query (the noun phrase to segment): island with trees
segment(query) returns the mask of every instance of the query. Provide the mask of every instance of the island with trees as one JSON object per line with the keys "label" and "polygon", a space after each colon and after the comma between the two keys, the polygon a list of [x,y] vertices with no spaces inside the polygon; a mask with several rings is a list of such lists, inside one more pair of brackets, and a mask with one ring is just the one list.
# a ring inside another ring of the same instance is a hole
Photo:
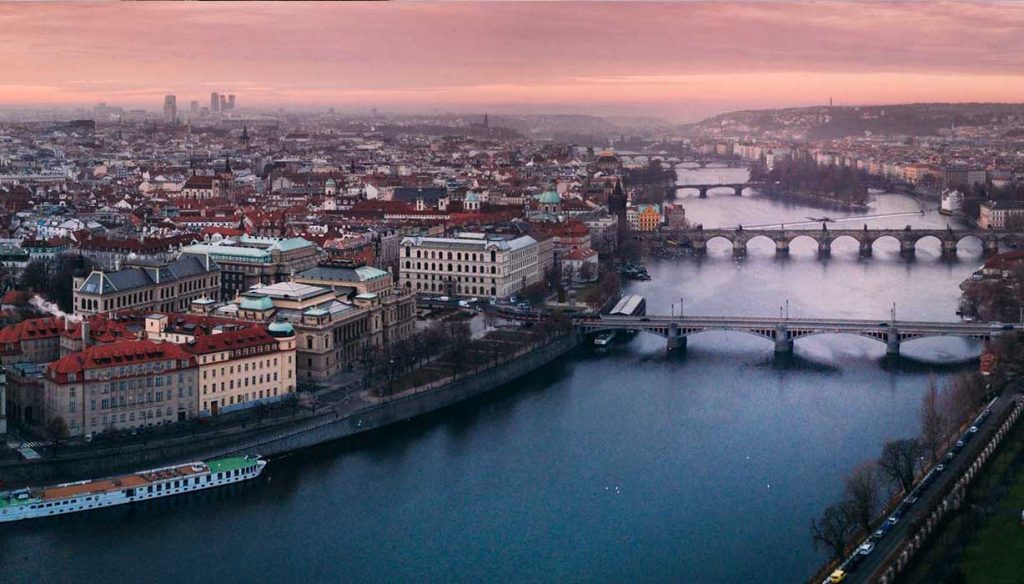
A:
{"label": "island with trees", "polygon": [[870,197],[867,184],[869,179],[865,171],[843,166],[820,166],[810,157],[803,157],[776,162],[770,170],[762,165],[755,165],[751,168],[750,181],[764,183],[760,190],[762,194],[781,199],[790,200],[806,204],[844,210],[866,210]]}

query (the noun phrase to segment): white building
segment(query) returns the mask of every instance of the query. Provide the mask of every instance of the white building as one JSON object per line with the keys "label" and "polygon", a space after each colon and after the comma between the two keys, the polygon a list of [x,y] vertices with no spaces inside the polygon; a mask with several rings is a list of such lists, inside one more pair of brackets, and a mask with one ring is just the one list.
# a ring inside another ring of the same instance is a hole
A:
{"label": "white building", "polygon": [[962,209],[964,197],[963,193],[955,189],[942,191],[939,213],[950,215],[955,215],[960,213]]}
{"label": "white building", "polygon": [[407,237],[401,241],[400,282],[402,287],[413,292],[442,294],[452,296],[505,298],[539,281],[541,277],[539,265],[538,242],[529,236],[513,237],[480,233],[462,233],[455,237]]}

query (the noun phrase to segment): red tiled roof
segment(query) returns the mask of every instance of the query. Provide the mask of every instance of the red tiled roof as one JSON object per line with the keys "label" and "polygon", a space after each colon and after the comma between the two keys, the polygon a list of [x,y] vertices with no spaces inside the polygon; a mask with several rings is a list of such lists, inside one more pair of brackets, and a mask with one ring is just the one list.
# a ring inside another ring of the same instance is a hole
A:
{"label": "red tiled roof", "polygon": [[273,350],[277,349],[276,341],[262,324],[241,330],[231,331],[218,334],[203,335],[196,338],[194,342],[187,343],[183,348],[194,354],[201,354],[255,347],[269,344],[273,345]]}
{"label": "red tiled roof", "polygon": [[177,345],[170,343],[158,343],[148,340],[129,340],[106,345],[92,346],[86,349],[64,357],[47,365],[47,377],[56,381],[64,380],[67,374],[80,373],[86,370],[123,365],[128,365],[165,360],[188,361],[190,367],[195,365],[194,357]]}
{"label": "red tiled roof", "polygon": [[43,317],[25,320],[0,330],[0,344],[7,345],[15,345],[14,349],[20,352],[20,342],[24,340],[35,340],[59,336],[64,326],[64,317]]}

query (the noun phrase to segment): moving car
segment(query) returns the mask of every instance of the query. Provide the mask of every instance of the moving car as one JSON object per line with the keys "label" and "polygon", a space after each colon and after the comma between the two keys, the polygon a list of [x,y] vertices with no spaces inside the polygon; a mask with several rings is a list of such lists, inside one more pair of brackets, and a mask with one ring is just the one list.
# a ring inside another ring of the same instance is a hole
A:
{"label": "moving car", "polygon": [[846,578],[846,573],[841,569],[837,569],[828,578],[827,582],[834,584],[844,582]]}
{"label": "moving car", "polygon": [[871,541],[866,541],[858,547],[857,554],[864,556],[870,555],[875,549],[875,543]]}

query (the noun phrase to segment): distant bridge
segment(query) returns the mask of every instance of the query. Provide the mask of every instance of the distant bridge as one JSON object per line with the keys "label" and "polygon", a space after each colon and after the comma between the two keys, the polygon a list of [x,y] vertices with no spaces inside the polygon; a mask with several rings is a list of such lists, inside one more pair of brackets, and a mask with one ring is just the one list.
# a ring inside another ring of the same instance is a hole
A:
{"label": "distant bridge", "polygon": [[706,198],[709,190],[715,188],[728,188],[733,190],[736,196],[741,196],[743,192],[746,188],[750,188],[763,186],[764,182],[748,181],[746,182],[720,183],[690,184],[679,184],[675,185],[676,192],[688,189],[698,191],[699,198]]}
{"label": "distant bridge", "polygon": [[721,239],[731,243],[734,256],[741,257],[746,254],[748,242],[758,238],[765,238],[775,244],[777,254],[787,254],[793,241],[805,237],[816,242],[819,255],[828,256],[835,241],[844,238],[850,238],[858,243],[860,255],[866,257],[872,255],[873,244],[880,239],[889,238],[899,242],[901,254],[913,255],[917,242],[931,237],[940,243],[943,256],[956,256],[958,244],[964,239],[973,238],[981,242],[986,254],[998,253],[1001,243],[1011,239],[1020,240],[1024,234],[1007,232],[996,232],[974,229],[961,230],[945,229],[870,229],[841,229],[833,230],[823,226],[821,230],[749,229],[739,227],[732,229],[708,229],[698,228],[664,233],[664,237],[678,241],[688,241],[697,255],[706,253],[707,243],[715,239]]}
{"label": "distant bridge", "polygon": [[579,331],[587,334],[621,330],[642,331],[665,337],[669,351],[685,349],[688,336],[709,331],[734,331],[750,334],[773,341],[776,353],[792,353],[795,339],[824,334],[847,334],[865,337],[886,344],[888,355],[899,355],[901,343],[918,338],[949,336],[987,341],[1004,332],[1004,326],[1014,330],[1014,325],[993,325],[986,323],[895,321],[814,318],[774,318],[706,316],[603,316],[597,317],[581,318],[574,321]]}
{"label": "distant bridge", "polygon": [[730,159],[701,158],[688,158],[680,160],[680,164],[696,164],[700,168],[705,168],[712,164],[719,165],[715,168],[743,168],[749,166],[741,161]]}

